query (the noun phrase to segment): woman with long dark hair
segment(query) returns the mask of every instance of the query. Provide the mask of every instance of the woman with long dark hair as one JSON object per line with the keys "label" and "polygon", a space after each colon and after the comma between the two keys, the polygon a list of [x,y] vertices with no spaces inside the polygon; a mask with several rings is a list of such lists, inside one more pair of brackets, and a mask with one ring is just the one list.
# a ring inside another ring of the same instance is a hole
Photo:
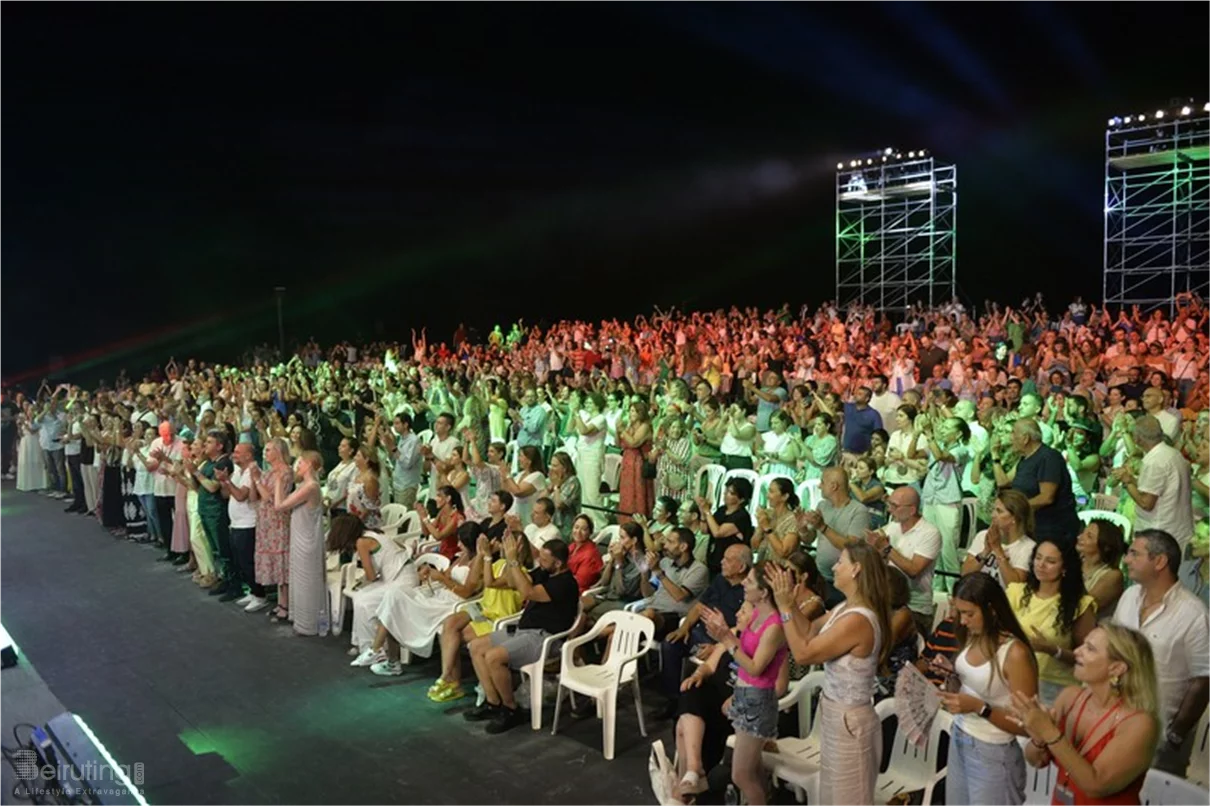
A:
{"label": "woman with long dark hair", "polygon": [[800,503],[791,478],[777,477],[770,482],[767,493],[768,507],[757,510],[757,530],[752,539],[752,550],[759,553],[759,558],[782,562],[799,548],[797,513]]}
{"label": "woman with long dark hair", "polygon": [[459,551],[458,536],[458,529],[465,520],[465,512],[461,495],[454,487],[447,485],[438,488],[435,495],[437,510],[436,516],[430,520],[427,510],[419,502],[414,507],[420,518],[421,531],[430,539],[439,541],[438,552],[453,561]]}
{"label": "woman with long dark hair", "polygon": [[[618,432],[618,441],[623,450],[623,457],[619,480],[619,510],[626,513],[639,513],[647,516],[655,499],[653,479],[645,477],[644,468],[652,446],[652,431],[647,404],[642,401],[634,401],[629,410],[628,424]],[[630,515],[618,515],[619,524],[630,521]]]}
{"label": "woman with long dark hair", "polygon": [[1025,582],[1007,585],[1006,593],[1016,616],[1026,632],[1037,657],[1039,673],[1039,693],[1041,701],[1048,706],[1053,704],[1060,691],[1068,685],[1075,685],[1073,651],[1096,625],[1096,602],[1085,591],[1081,562],[1074,546],[1061,547],[1051,540],[1043,540],[1036,547]]}
{"label": "woman with long dark hair", "polygon": [[1025,778],[1024,759],[1016,737],[1025,733],[1011,710],[1014,694],[1033,699],[1037,689],[1037,668],[1027,635],[1018,622],[1002,586],[988,574],[974,573],[961,577],[953,592],[953,608],[957,615],[956,636],[960,649],[952,663],[940,655],[932,661],[936,669],[948,676],[947,690],[942,692],[942,707],[954,715],[949,751],[946,790],[947,804],[995,803],[1022,804],[1024,799]]}
{"label": "woman with long dark hair", "polygon": [[1098,622],[1112,618],[1118,601],[1124,589],[1124,579],[1120,564],[1125,548],[1123,532],[1120,526],[1105,520],[1091,520],[1076,539],[1076,549],[1080,557],[1082,574],[1086,591],[1096,601],[1096,615]]}

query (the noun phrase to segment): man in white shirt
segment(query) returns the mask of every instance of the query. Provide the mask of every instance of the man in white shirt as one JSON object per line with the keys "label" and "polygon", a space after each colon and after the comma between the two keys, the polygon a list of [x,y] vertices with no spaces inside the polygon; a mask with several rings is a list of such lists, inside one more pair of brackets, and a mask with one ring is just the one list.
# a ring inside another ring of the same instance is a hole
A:
{"label": "man in white shirt", "polygon": [[891,520],[882,530],[866,532],[867,540],[882,552],[888,563],[900,569],[909,579],[910,594],[909,609],[921,635],[931,635],[934,610],[933,581],[936,561],[942,550],[942,535],[937,528],[920,515],[920,498],[914,488],[906,486],[893,491],[887,501],[887,511]]}
{"label": "man in white shirt", "polygon": [[1144,634],[1152,646],[1160,691],[1160,714],[1163,734],[1153,762],[1155,768],[1180,776],[1185,775],[1193,747],[1200,738],[1192,735],[1210,697],[1210,622],[1205,605],[1177,581],[1181,550],[1170,533],[1149,529],[1137,532],[1124,560],[1130,577],[1136,583],[1123,593],[1115,610],[1114,621]]}
{"label": "man in white shirt", "polygon": [[447,412],[439,415],[434,423],[434,433],[429,443],[421,448],[429,474],[429,483],[428,500],[434,500],[437,488],[445,483],[445,477],[450,468],[446,464],[455,449],[462,444],[451,432],[455,421],[453,416]]}
{"label": "man in white shirt", "polygon": [[73,501],[64,511],[70,513],[87,514],[90,510],[85,494],[84,472],[82,467],[83,430],[82,425],[84,414],[82,410],[76,408],[70,416],[70,422],[62,439],[66,464],[71,477]]}
{"label": "man in white shirt", "polygon": [[164,561],[175,561],[177,556],[171,549],[177,482],[169,473],[170,468],[181,459],[182,446],[169,423],[165,421],[159,424],[159,436],[152,441],[147,464],[148,471],[154,473],[154,493],[156,506],[154,512],[148,513],[148,517],[158,518],[162,547],[168,552],[160,559]]}
{"label": "man in white shirt", "polygon": [[900,397],[889,390],[887,376],[879,374],[873,377],[873,393],[868,405],[880,414],[884,428],[891,434],[897,429],[895,414],[902,402]]}
{"label": "man in white shirt", "polygon": [[1142,394],[1141,403],[1145,412],[1158,420],[1164,434],[1170,440],[1174,442],[1179,441],[1181,417],[1165,408],[1165,393],[1158,388],[1149,386]]}
{"label": "man in white shirt", "polygon": [[1146,415],[1135,420],[1133,427],[1133,441],[1144,453],[1140,472],[1137,481],[1127,464],[1113,471],[1114,478],[1123,483],[1124,488],[1135,501],[1135,529],[1158,529],[1173,535],[1183,551],[1194,532],[1191,490],[1191,470],[1188,463],[1178,450],[1165,441],[1160,422],[1154,416]]}
{"label": "man in white shirt", "polygon": [[220,483],[223,494],[227,498],[231,546],[234,556],[234,571],[231,583],[234,587],[245,583],[249,589],[247,594],[235,600],[237,605],[243,605],[246,612],[258,612],[269,605],[263,585],[257,584],[255,574],[255,535],[257,522],[256,495],[254,485],[260,471],[255,463],[251,443],[237,443],[231,455],[234,468],[229,474],[221,469],[216,469],[215,478]]}
{"label": "man in white shirt", "polygon": [[551,521],[556,508],[553,500],[548,497],[541,497],[536,500],[531,511],[531,523],[524,526],[524,533],[531,545],[535,553],[546,543],[554,539],[561,539],[559,528]]}

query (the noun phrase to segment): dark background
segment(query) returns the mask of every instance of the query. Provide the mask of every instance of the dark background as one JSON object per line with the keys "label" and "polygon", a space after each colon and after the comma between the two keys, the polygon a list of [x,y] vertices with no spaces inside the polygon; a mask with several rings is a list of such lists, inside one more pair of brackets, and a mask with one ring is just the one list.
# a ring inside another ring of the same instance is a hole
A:
{"label": "dark background", "polygon": [[1174,98],[1207,99],[1208,4],[745,4],[741,5],[85,4],[4,5],[3,371],[6,378],[37,378],[56,357],[59,375],[83,379],[190,355],[219,360],[277,336],[273,286],[286,285],[287,339],[407,338],[410,327],[427,323],[431,341],[447,340],[460,319],[485,331],[516,319],[629,317],[660,305],[819,303],[834,294],[834,170],[836,161],[886,146],[927,149],[959,165],[958,278],[967,303],[989,297],[1012,303],[1039,289],[1056,305],[1076,293],[1100,297],[1104,125],[1109,116],[1150,112]]}

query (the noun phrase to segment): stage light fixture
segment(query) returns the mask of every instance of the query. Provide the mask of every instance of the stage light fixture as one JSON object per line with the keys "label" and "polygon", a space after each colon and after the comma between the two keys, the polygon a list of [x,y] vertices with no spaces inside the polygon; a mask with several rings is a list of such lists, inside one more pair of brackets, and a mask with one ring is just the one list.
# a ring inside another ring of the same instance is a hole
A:
{"label": "stage light fixture", "polygon": [[1107,121],[1107,125],[1111,127],[1115,125],[1116,118],[1111,118]]}
{"label": "stage light fixture", "polygon": [[883,156],[881,161],[884,163],[886,163],[888,159],[888,157],[887,156]]}
{"label": "stage light fixture", "polygon": [[1126,116],[1124,120],[1125,125],[1126,124],[1131,124],[1132,120],[1132,116]]}
{"label": "stage light fixture", "polygon": [[915,157],[915,152],[911,150],[908,154],[909,159],[914,159]]}
{"label": "stage light fixture", "polygon": [[888,156],[892,154],[894,149],[890,148],[886,148],[884,152],[884,154]]}
{"label": "stage light fixture", "polygon": [[1158,119],[1162,119],[1164,116],[1164,111],[1160,110],[1156,112],[1154,116]]}
{"label": "stage light fixture", "polygon": [[1207,102],[1203,107],[1203,111],[1208,112],[1210,112],[1210,102]]}
{"label": "stage light fixture", "polygon": [[859,164],[857,160],[852,160],[850,163],[850,168],[855,168]]}
{"label": "stage light fixture", "polygon": [[843,162],[837,164],[837,170],[843,170],[844,166]]}
{"label": "stage light fixture", "polygon": [[1183,106],[1181,110],[1181,115],[1186,116],[1190,114],[1192,110],[1189,106]]}
{"label": "stage light fixture", "polygon": [[1141,122],[1146,120],[1146,115],[1144,114],[1140,114],[1137,119]]}

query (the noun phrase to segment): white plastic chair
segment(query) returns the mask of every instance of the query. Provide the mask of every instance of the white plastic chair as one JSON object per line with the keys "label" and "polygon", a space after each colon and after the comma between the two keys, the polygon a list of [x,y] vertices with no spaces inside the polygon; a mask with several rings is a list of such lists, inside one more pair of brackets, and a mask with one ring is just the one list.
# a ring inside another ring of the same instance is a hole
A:
{"label": "white plastic chair", "polygon": [[[583,619],[583,612],[581,607],[570,629],[560,633],[548,635],[544,640],[538,660],[519,669],[520,673],[529,682],[531,721],[532,730],[540,730],[542,718],[544,672],[550,650],[554,642],[562,640],[575,632],[579,627]],[[522,615],[519,613],[496,622],[496,629],[505,629],[509,624],[519,623]]]}
{"label": "white plastic chair", "polygon": [[620,538],[620,527],[616,524],[612,524],[599,531],[593,538],[594,543],[600,548],[606,549]]}
{"label": "white plastic chair", "polygon": [[1154,769],[1148,769],[1140,795],[1142,806],[1186,806],[1190,804],[1199,804],[1210,803],[1210,791],[1177,776]]}
{"label": "white plastic chair", "polygon": [[[694,496],[702,496],[715,505],[718,499],[721,481],[727,470],[722,464],[707,464],[698,469],[695,475],[693,488]],[[706,483],[703,489],[703,479]],[[703,517],[707,514],[702,512]]]}
{"label": "white plastic chair", "polygon": [[424,429],[417,434],[417,436],[421,445],[428,445],[433,437],[433,433],[431,429]]}
{"label": "white plastic chair", "polygon": [[1092,505],[1091,509],[1105,511],[1116,512],[1120,502],[1119,496],[1102,493],[1097,493],[1092,498]]}
{"label": "white plastic chair", "polygon": [[1202,787],[1207,787],[1207,777],[1210,770],[1210,725],[1207,720],[1210,716],[1210,709],[1204,711],[1193,733],[1193,739],[1196,741],[1187,770],[1186,779]]}
{"label": "white plastic chair", "polygon": [[965,526],[959,539],[959,548],[964,555],[975,535],[978,527],[977,518],[979,499],[975,497],[964,497],[962,501],[963,513],[963,522]]}
{"label": "white plastic chair", "polygon": [[[792,684],[786,694],[778,702],[779,711],[788,711],[794,704],[798,706],[799,729],[797,737],[785,737],[777,741],[777,752],[762,752],[762,766],[769,771],[775,785],[780,781],[788,785],[799,802],[818,803],[818,778],[820,755],[820,724],[815,718],[815,706],[816,696],[822,689],[824,678],[822,670],[810,673]],[[733,749],[735,742],[734,735],[727,738],[727,746]]]}
{"label": "white plastic chair", "polygon": [[1127,517],[1116,512],[1106,510],[1090,509],[1078,513],[1078,517],[1086,527],[1092,520],[1105,520],[1117,525],[1122,530],[1125,544],[1129,545],[1132,539],[1132,523]]}
{"label": "white plastic chair", "polygon": [[[593,698],[597,705],[597,712],[603,723],[603,752],[606,760],[612,760],[614,756],[618,688],[629,681],[632,687],[641,736],[646,737],[641,695],[637,670],[637,659],[647,652],[654,635],[655,625],[651,620],[643,616],[623,611],[614,611],[605,614],[588,633],[564,643],[554,719],[552,725],[552,735],[556,734],[564,689]],[[613,626],[613,633],[609,640],[608,660],[603,664],[575,665],[573,652],[577,647],[596,639],[607,626]]]}
{"label": "white plastic chair", "polygon": [[346,600],[345,592],[353,587],[360,578],[364,577],[364,572],[354,561],[340,565],[336,570],[326,570],[326,580],[327,594],[329,601],[330,629],[332,636],[338,636],[342,634]]}
{"label": "white plastic chair", "polygon": [[382,507],[380,513],[382,523],[380,529],[382,534],[386,536],[392,536],[399,533],[399,528],[409,511],[404,505],[396,503],[391,503]]}
{"label": "white plastic chair", "polygon": [[[1035,768],[1028,764],[1026,766],[1026,784],[1024,804],[1028,806],[1049,806],[1052,801],[1052,796],[1058,773],[1057,767],[1053,763],[1041,768]],[[1017,741],[1023,745],[1029,738],[1021,737]]]}
{"label": "white plastic chair", "polygon": [[396,537],[406,539],[422,535],[422,531],[420,515],[413,510],[407,510],[396,529]]}
{"label": "white plastic chair", "polygon": [[716,508],[722,505],[722,501],[727,483],[734,478],[742,478],[749,481],[753,490],[752,498],[748,503],[748,511],[754,522],[758,508],[756,492],[760,477],[754,470],[738,468],[726,472],[716,490],[717,497],[714,504]]}
{"label": "white plastic chair", "polygon": [[[768,506],[768,500],[767,498],[769,486],[774,479],[779,478],[789,478],[784,474],[775,473],[771,474],[765,474],[760,476],[755,489],[753,497],[757,504],[758,508],[763,508]],[[792,484],[794,479],[789,479]]]}
{"label": "white plastic chair", "polygon": [[603,480],[611,492],[617,492],[619,488],[622,459],[621,454],[606,453],[604,457],[603,464],[602,480]]}
{"label": "white plastic chair", "polygon": [[934,610],[932,630],[935,631],[937,627],[944,619],[949,609],[950,594],[945,591],[933,591]]}
{"label": "white plastic chair", "polygon": [[890,750],[890,761],[886,771],[880,774],[876,784],[876,799],[883,804],[901,793],[928,789],[937,767],[937,756],[943,734],[949,734],[952,726],[952,716],[948,712],[938,711],[932,722],[927,740],[923,746],[917,745],[897,728]]}
{"label": "white plastic chair", "polygon": [[821,483],[821,479],[809,479],[800,483],[797,488],[796,493],[800,500],[800,508],[806,510],[815,510],[822,499]]}

